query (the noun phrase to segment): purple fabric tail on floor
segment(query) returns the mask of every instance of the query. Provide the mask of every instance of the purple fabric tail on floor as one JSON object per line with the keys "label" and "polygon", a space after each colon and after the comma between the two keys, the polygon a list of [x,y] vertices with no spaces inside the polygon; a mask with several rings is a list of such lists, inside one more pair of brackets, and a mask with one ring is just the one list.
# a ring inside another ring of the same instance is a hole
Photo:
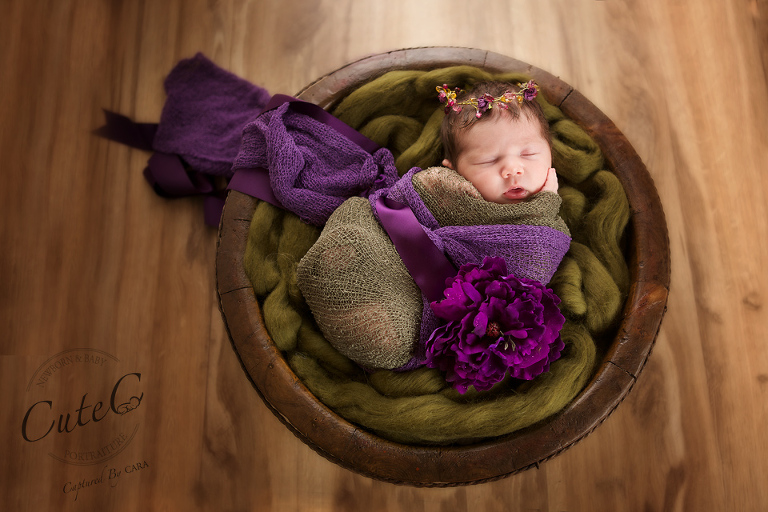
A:
{"label": "purple fabric tail on floor", "polygon": [[232,175],[232,164],[239,151],[243,127],[260,113],[270,97],[268,92],[218,67],[199,52],[194,58],[181,60],[164,81],[167,97],[159,124],[137,123],[122,115],[105,111],[106,125],[93,133],[104,137],[140,149],[154,152],[144,172],[144,176],[158,195],[171,198],[196,195],[203,196],[205,223],[212,226],[218,226],[223,208],[226,191],[216,187],[216,177],[227,181]]}
{"label": "purple fabric tail on floor", "polygon": [[167,97],[153,144],[155,151],[177,154],[194,169],[202,173],[229,177],[232,173],[232,164],[239,151],[243,128],[259,114],[268,102],[270,95],[264,88],[255,85],[217,66],[199,52],[194,58],[181,60],[164,81]]}

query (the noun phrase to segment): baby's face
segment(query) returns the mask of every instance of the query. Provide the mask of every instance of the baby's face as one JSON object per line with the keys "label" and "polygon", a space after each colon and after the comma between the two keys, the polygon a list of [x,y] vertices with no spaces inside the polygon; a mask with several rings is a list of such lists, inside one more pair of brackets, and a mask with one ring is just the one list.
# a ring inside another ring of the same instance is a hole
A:
{"label": "baby's face", "polygon": [[543,189],[550,171],[552,159],[549,143],[542,137],[538,123],[523,115],[516,120],[503,113],[491,119],[474,124],[462,135],[459,144],[459,155],[456,162],[443,161],[443,165],[455,170],[476,187],[484,199],[491,202],[508,204],[522,202]]}

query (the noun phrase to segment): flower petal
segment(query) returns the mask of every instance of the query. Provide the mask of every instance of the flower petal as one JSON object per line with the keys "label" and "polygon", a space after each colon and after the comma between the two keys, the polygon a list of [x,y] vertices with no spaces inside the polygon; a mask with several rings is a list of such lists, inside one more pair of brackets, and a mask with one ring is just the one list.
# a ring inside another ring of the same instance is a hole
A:
{"label": "flower petal", "polygon": [[486,332],[488,324],[488,317],[481,309],[475,316],[473,322],[474,330],[473,332],[479,336],[483,335]]}

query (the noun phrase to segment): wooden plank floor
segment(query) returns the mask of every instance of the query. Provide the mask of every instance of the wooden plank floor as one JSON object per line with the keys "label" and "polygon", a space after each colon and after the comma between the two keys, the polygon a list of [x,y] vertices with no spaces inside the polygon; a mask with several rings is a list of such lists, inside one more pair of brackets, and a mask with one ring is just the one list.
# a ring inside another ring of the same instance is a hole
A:
{"label": "wooden plank floor", "polygon": [[[422,511],[759,511],[768,509],[768,310],[764,307],[768,290],[768,183],[764,172],[768,150],[768,3],[764,0],[705,0],[686,2],[620,0],[464,1],[360,0],[154,1],[0,0],[0,462],[0,500],[3,510]],[[654,352],[633,391],[612,416],[589,437],[540,467],[493,483],[448,489],[416,489],[370,480],[329,463],[298,440],[268,411],[246,378],[229,343],[216,303],[214,276],[216,232],[202,223],[202,205],[196,200],[164,200],[154,194],[141,175],[148,155],[92,136],[105,107],[143,121],[158,121],[165,96],[161,81],[177,61],[201,51],[221,66],[273,92],[294,93],[315,79],[359,57],[400,48],[438,45],[482,48],[514,57],[561,77],[603,110],[632,143],[655,180],[667,217],[672,253],[672,286],[668,309]]]}

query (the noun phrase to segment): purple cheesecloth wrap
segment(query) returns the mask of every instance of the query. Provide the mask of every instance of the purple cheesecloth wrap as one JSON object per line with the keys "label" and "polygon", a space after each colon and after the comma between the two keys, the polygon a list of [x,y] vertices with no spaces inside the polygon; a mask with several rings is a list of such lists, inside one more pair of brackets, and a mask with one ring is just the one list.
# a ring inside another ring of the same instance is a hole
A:
{"label": "purple cheesecloth wrap", "polygon": [[322,226],[337,207],[349,197],[366,195],[376,190],[393,185],[399,179],[390,150],[369,145],[370,153],[331,126],[310,116],[294,111],[297,105],[319,108],[304,102],[295,103],[287,102],[268,110],[244,128],[241,147],[233,166],[236,176],[233,183],[238,183],[238,173],[268,169],[269,185],[278,205],[295,213],[307,223]]}

